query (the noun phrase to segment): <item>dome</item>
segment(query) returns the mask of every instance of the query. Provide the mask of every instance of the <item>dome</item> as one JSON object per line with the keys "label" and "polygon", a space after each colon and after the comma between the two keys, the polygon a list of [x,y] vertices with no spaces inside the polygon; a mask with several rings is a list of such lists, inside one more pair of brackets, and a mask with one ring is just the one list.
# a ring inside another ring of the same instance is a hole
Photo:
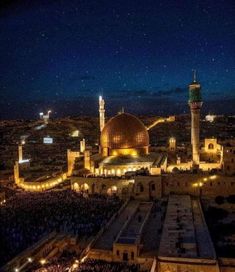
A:
{"label": "dome", "polygon": [[144,125],[139,119],[132,115],[127,113],[120,113],[114,117],[109,120],[106,124],[101,133],[101,144],[102,154],[106,156],[111,155],[131,155],[144,154],[148,153],[149,139],[148,131]]}

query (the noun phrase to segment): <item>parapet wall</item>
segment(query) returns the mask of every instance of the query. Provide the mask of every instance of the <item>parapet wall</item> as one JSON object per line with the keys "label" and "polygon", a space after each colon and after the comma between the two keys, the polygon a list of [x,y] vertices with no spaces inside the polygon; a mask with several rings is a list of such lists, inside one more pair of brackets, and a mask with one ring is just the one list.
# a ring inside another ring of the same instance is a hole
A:
{"label": "parapet wall", "polygon": [[214,197],[219,195],[226,196],[233,194],[235,194],[235,181],[234,177],[230,177],[221,175],[212,175],[192,174],[188,174],[172,174],[166,175],[162,177],[162,187],[163,195],[169,195],[170,193],[187,194],[198,196],[210,196]]}

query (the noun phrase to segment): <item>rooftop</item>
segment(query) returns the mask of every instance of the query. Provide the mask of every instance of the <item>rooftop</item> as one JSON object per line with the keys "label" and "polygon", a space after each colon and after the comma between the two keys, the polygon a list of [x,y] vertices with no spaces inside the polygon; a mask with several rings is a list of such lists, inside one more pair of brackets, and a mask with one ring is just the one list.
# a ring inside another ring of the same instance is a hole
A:
{"label": "rooftop", "polygon": [[159,252],[159,256],[166,257],[200,258],[211,259],[215,259],[215,252],[201,208],[200,201],[192,199],[189,195],[171,195],[169,198],[166,216],[163,229],[163,233],[161,239]]}

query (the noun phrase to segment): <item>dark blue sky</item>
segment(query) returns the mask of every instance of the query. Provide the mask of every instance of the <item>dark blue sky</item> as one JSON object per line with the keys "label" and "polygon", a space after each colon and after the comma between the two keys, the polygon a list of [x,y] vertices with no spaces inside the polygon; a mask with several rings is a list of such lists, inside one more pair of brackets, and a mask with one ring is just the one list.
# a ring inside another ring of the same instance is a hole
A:
{"label": "dark blue sky", "polygon": [[[20,1],[4,1],[6,5],[2,5],[0,15],[0,96],[6,100],[23,99],[27,100],[38,99],[48,96],[48,99],[57,98],[71,98],[91,92],[95,94],[117,92],[121,90],[129,90],[166,91],[178,87],[184,88],[191,80],[191,69],[196,68],[203,87],[203,96],[208,98],[235,96],[235,0],[229,0],[176,1],[147,0],[143,1],[137,0],[114,1],[110,0],[86,0],[82,1],[68,0],[25,0]],[[174,91],[173,95],[178,96]]]}

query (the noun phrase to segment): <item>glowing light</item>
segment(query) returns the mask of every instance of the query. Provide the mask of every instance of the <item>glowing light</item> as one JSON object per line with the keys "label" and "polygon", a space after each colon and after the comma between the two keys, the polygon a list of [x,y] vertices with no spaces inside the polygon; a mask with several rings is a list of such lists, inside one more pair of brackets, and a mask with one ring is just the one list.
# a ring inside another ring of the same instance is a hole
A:
{"label": "glowing light", "polygon": [[28,159],[24,159],[26,160],[19,160],[20,165],[21,164],[24,163],[31,161]]}
{"label": "glowing light", "polygon": [[130,154],[133,156],[137,156],[137,153],[138,152],[134,151]]}
{"label": "glowing light", "polygon": [[112,186],[112,191],[116,192],[117,190],[117,186]]}
{"label": "glowing light", "polygon": [[39,261],[41,265],[47,264],[46,263],[46,259],[42,259]]}
{"label": "glowing light", "polygon": [[33,261],[31,257],[28,257],[27,259],[29,263],[33,263],[31,262]]}
{"label": "glowing light", "polygon": [[81,185],[81,189],[84,190],[89,190],[89,186],[86,182],[85,184]]}
{"label": "glowing light", "polygon": [[20,270],[17,268],[15,268],[14,271],[17,272]]}
{"label": "glowing light", "polygon": [[87,256],[86,256],[81,259],[81,263],[83,263],[87,258]]}
{"label": "glowing light", "polygon": [[209,178],[212,180],[213,180],[217,178],[217,177],[218,176],[214,175]]}
{"label": "glowing light", "polygon": [[191,186],[196,187],[202,187],[203,185],[203,183],[202,182],[199,182],[195,183]]}
{"label": "glowing light", "polygon": [[75,262],[72,266],[73,269],[78,268],[79,265],[76,263]]}
{"label": "glowing light", "polygon": [[205,178],[204,177],[203,181],[207,181],[209,179]]}
{"label": "glowing light", "polygon": [[79,137],[79,132],[80,134],[79,130],[75,130],[70,134],[72,138],[73,137]]}

